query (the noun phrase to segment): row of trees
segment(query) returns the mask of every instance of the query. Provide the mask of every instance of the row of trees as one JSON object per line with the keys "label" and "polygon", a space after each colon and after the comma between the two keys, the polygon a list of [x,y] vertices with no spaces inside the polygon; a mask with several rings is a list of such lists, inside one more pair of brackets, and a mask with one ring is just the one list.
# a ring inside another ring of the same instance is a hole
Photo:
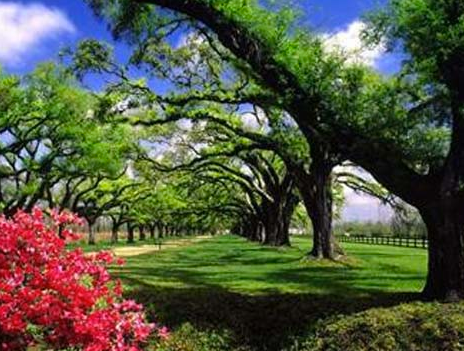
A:
{"label": "row of trees", "polygon": [[[334,258],[340,253],[335,244],[332,229],[333,195],[339,203],[342,196],[341,183],[389,201],[389,195],[383,188],[346,171],[335,174],[331,171],[336,164],[326,169],[309,157],[307,153],[315,152],[291,117],[283,110],[256,104],[253,99],[271,99],[270,94],[259,91],[248,75],[236,69],[231,61],[224,60],[225,50],[212,38],[205,38],[201,32],[190,35],[180,47],[165,46],[154,38],[143,40],[126,65],[116,62],[108,45],[92,40],[82,41],[75,52],[70,52],[72,70],[82,79],[89,71],[111,76],[117,83],[107,86],[100,113],[114,122],[150,129],[152,140],[168,142],[173,151],[166,154],[163,160],[149,152],[142,157],[156,171],[189,173],[221,191],[231,194],[231,188],[235,188],[239,198],[224,199],[221,209],[239,221],[232,226],[233,231],[262,243],[276,246],[289,244],[290,219],[301,199],[313,226],[314,243],[311,255],[318,258]],[[171,94],[161,95],[156,92],[160,79],[167,80],[173,87]],[[144,69],[146,81],[132,80],[127,74],[128,68],[136,70]],[[113,105],[124,100],[124,108],[114,111]],[[199,91],[209,86],[212,92]],[[153,55],[163,58],[153,61]],[[214,213],[215,208],[205,207]]]}
{"label": "row of trees", "polygon": [[[397,42],[410,56],[400,75],[388,78],[359,64],[350,64],[340,52],[326,52],[322,36],[297,28],[295,10],[248,1],[87,0],[97,14],[107,19],[116,39],[127,41],[133,49],[129,62],[116,62],[108,45],[92,40],[83,41],[70,55],[70,70],[82,80],[89,71],[112,77],[103,94],[94,95],[79,88],[66,71],[47,64],[23,79],[3,74],[1,80],[0,204],[7,217],[20,208],[29,210],[37,204],[70,209],[88,220],[90,242],[94,242],[93,223],[104,215],[113,220],[113,240],[122,225],[128,225],[130,241],[137,227],[143,240],[145,232],[223,231],[227,229],[270,245],[287,245],[291,218],[300,201],[312,223],[314,236],[313,257],[335,258],[338,254],[332,228],[334,205],[343,183],[390,201],[390,193],[417,208],[426,224],[429,240],[429,269],[424,295],[433,298],[455,298],[464,296],[463,222],[461,218],[463,165],[462,80],[460,15],[463,7],[455,0],[422,0],[392,1],[385,9],[367,18],[366,40],[393,48]],[[370,184],[355,175],[333,171],[348,161],[364,168],[382,185]],[[143,72],[145,80],[130,78],[129,71]],[[161,81],[167,93],[158,93]]]}
{"label": "row of trees", "polygon": [[[20,209],[30,212],[35,206],[72,211],[85,219],[88,229],[88,240],[91,245],[96,241],[95,225],[99,219],[105,218],[111,222],[113,243],[118,240],[118,233],[124,226],[128,234],[128,242],[134,241],[134,230],[138,230],[143,240],[147,233],[154,237],[224,230],[221,215],[200,217],[192,210],[207,197],[206,188],[196,194],[186,194],[194,184],[188,175],[161,176],[148,167],[142,157],[149,148],[141,146],[142,140],[149,140],[152,131],[139,131],[129,125],[101,122],[97,115],[101,99],[81,88],[69,71],[52,64],[43,64],[32,73],[23,77],[0,73],[0,118],[0,210],[7,217],[11,217]],[[191,183],[190,187],[182,186]]]}
{"label": "row of trees", "polygon": [[[151,124],[182,118],[214,120],[221,125],[230,124],[229,116],[249,105],[257,106],[277,121],[265,132],[266,138],[274,133],[274,125],[285,126],[290,116],[306,144],[295,159],[303,174],[288,167],[300,189],[307,208],[317,214],[313,221],[315,236],[319,238],[323,257],[334,257],[334,246],[331,231],[331,183],[333,168],[348,160],[368,171],[390,192],[418,209],[427,227],[430,244],[428,274],[424,295],[433,298],[455,298],[464,296],[464,224],[461,213],[464,206],[462,184],[464,173],[463,123],[464,71],[462,64],[463,42],[461,24],[463,5],[457,0],[392,0],[386,8],[367,17],[366,41],[394,49],[395,45],[408,54],[408,60],[399,76],[387,78],[363,66],[348,63],[340,53],[327,53],[321,35],[298,28],[295,14],[290,7],[260,4],[256,1],[219,1],[117,0],[109,1],[87,0],[96,13],[107,20],[116,38],[129,42],[134,50],[130,62],[146,72],[147,77],[167,80],[175,89],[168,95],[160,96],[154,92],[153,84],[127,80],[123,68],[110,72],[114,66],[107,61],[78,60],[77,68],[117,74],[121,79],[118,89],[137,101],[148,113],[137,122]],[[197,49],[193,56],[189,48],[172,45],[176,33],[194,33],[192,43]],[[277,150],[281,145],[277,137],[268,147]],[[102,47],[95,46],[93,52],[103,52]],[[116,89],[113,85],[108,91],[110,96]],[[283,139],[289,135],[284,127]]]}
{"label": "row of trees", "polygon": [[[318,212],[312,207],[315,202],[313,193],[304,180],[311,177],[310,162],[299,162],[299,154],[307,149],[307,144],[295,125],[286,117],[266,112],[255,106],[246,111],[231,113],[222,108],[214,113],[221,118],[207,114],[195,115],[187,119],[174,110],[169,118],[155,121],[149,119],[150,110],[133,99],[133,95],[123,95],[119,88],[101,96],[90,93],[81,88],[67,69],[51,64],[44,64],[31,74],[22,78],[4,74],[2,79],[5,102],[2,115],[1,178],[0,187],[2,212],[9,217],[19,209],[29,211],[36,206],[71,210],[86,219],[88,230],[88,243],[95,244],[98,220],[110,222],[112,242],[118,242],[120,229],[125,229],[128,242],[134,242],[137,231],[141,240],[169,235],[231,231],[267,245],[290,245],[289,231],[292,217],[303,218],[301,205],[318,228]],[[381,190],[347,172],[338,174],[328,196],[335,194],[340,210],[342,199],[341,183],[379,195]],[[312,255],[322,258],[324,243],[320,235],[315,235]],[[94,56],[82,56],[83,48],[95,48],[96,42],[83,42],[73,62],[81,62]],[[194,44],[183,49],[191,53],[198,52],[198,47]],[[149,98],[158,97],[151,92]]]}

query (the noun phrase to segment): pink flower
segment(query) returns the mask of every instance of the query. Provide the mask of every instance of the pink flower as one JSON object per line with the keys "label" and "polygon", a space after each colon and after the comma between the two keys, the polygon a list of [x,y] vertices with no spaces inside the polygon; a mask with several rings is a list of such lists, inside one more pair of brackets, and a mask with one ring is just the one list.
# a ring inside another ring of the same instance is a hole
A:
{"label": "pink flower", "polygon": [[[106,266],[115,262],[113,255],[107,252],[103,252],[86,257],[81,250],[67,251],[65,247],[65,239],[70,237],[65,225],[81,223],[74,214],[53,210],[49,213],[54,222],[54,226],[49,227],[45,224],[43,212],[37,208],[30,214],[20,211],[10,221],[0,215],[0,239],[2,243],[0,250],[0,331],[1,339],[0,350],[16,351],[26,349],[37,344],[36,338],[46,342],[48,347],[53,349],[76,348],[88,351],[139,351],[155,327],[145,322],[142,306],[131,300],[122,300],[122,288],[119,281],[112,283]],[[167,337],[167,330],[162,330],[159,337]],[[57,235],[59,227],[62,236]]]}

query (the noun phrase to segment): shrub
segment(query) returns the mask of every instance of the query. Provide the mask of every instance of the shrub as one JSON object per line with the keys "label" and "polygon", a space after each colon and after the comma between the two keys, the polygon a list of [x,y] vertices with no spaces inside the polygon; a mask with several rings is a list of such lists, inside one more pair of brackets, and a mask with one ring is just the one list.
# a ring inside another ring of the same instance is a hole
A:
{"label": "shrub", "polygon": [[229,332],[221,331],[212,331],[214,330],[201,331],[196,329],[189,323],[182,324],[183,325],[170,335],[170,338],[162,340],[156,344],[156,349],[159,351],[247,351],[242,348],[238,349],[233,346],[234,342]]}
{"label": "shrub", "polygon": [[410,303],[391,308],[384,308],[374,309],[350,316],[343,316],[320,322],[312,336],[298,346],[293,347],[292,351],[441,351],[457,351],[464,350],[464,304],[460,303],[454,304],[426,303]]}
{"label": "shrub", "polygon": [[120,282],[111,282],[106,266],[115,262],[113,256],[108,252],[86,255],[79,249],[66,251],[66,239],[76,239],[77,235],[66,229],[66,225],[80,222],[73,214],[51,211],[50,220],[46,221],[41,210],[35,208],[32,214],[18,212],[12,219],[0,218],[0,350],[23,350],[29,347],[40,349],[66,349],[90,351],[138,351],[156,326],[145,322],[141,306],[132,301],[122,299],[122,290]]}

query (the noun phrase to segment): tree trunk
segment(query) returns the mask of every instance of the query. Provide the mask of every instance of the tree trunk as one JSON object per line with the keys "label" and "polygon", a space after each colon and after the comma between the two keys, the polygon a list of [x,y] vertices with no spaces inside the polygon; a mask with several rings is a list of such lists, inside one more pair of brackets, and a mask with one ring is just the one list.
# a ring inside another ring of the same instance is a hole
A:
{"label": "tree trunk", "polygon": [[164,226],[161,224],[157,224],[158,239],[159,238],[163,238],[164,236]]}
{"label": "tree trunk", "polygon": [[266,234],[265,233],[265,229],[264,224],[257,218],[254,220],[253,235],[252,241],[260,242],[264,242]]}
{"label": "tree trunk", "polygon": [[284,211],[283,221],[283,227],[284,233],[287,233],[287,236],[289,244],[287,245],[290,245],[290,241],[289,237],[290,231],[290,227],[293,214],[300,200],[298,196],[297,195],[292,193],[287,201]]}
{"label": "tree trunk", "polygon": [[288,227],[286,228],[284,220],[282,215],[279,215],[274,218],[267,218],[264,225],[265,239],[263,243],[264,245],[275,246],[277,247],[282,246],[290,246],[290,243]]}
{"label": "tree trunk", "polygon": [[335,244],[335,240],[333,236],[332,224],[333,210],[332,187],[331,174],[333,167],[331,161],[326,159],[330,157],[323,147],[318,148],[313,145],[311,151],[311,165],[308,173],[304,168],[294,169],[298,188],[303,200],[304,205],[312,224],[313,232],[313,246],[309,254],[311,257],[329,259],[334,259],[336,255]]}
{"label": "tree trunk", "polygon": [[153,239],[151,240],[155,239],[156,225],[150,225],[149,227],[150,235],[150,239]]}
{"label": "tree trunk", "polygon": [[145,229],[144,226],[139,226],[139,241],[145,241],[146,239]]}
{"label": "tree trunk", "polygon": [[309,254],[311,256],[317,258],[334,259],[335,255],[335,241],[333,236],[332,223],[332,196],[330,187],[323,192],[316,190],[316,195],[319,199],[317,202],[308,191],[300,190],[305,208],[311,221],[313,232],[313,246]]}
{"label": "tree trunk", "polygon": [[464,114],[463,109],[464,91],[460,89],[460,94],[454,94],[452,101],[453,123],[450,151],[437,190],[432,192],[437,195],[427,201],[425,206],[417,206],[427,227],[428,235],[428,273],[423,295],[430,299],[444,299],[452,301],[464,298],[464,194],[463,190],[464,176]]}
{"label": "tree trunk", "polygon": [[289,199],[285,198],[292,195],[285,194],[284,199],[275,198],[275,202],[265,204],[263,211],[265,214],[263,219],[265,236],[263,244],[271,246],[290,246],[289,229],[289,224],[294,208],[290,211],[286,207]]}
{"label": "tree trunk", "polygon": [[251,241],[260,242],[263,240],[263,225],[255,215],[249,215],[247,219],[242,223],[242,227],[241,232],[242,230],[242,235]]}
{"label": "tree trunk", "polygon": [[94,245],[96,244],[96,240],[94,228],[94,223],[92,222],[88,222],[88,230],[89,228],[88,237],[88,244],[90,245]]}
{"label": "tree trunk", "polygon": [[113,222],[112,228],[111,239],[111,243],[114,244],[118,242],[119,232],[118,234],[119,229],[119,225],[114,223]]}
{"label": "tree trunk", "polygon": [[334,241],[332,229],[332,200],[331,187],[326,184],[314,187],[315,193],[315,200],[311,205],[311,209],[309,215],[311,219],[313,230],[313,247],[310,253],[311,256],[318,258],[334,259],[335,255],[334,248]]}
{"label": "tree trunk", "polygon": [[130,225],[128,225],[127,239],[127,243],[133,243],[135,242],[134,237],[134,227]]}
{"label": "tree trunk", "polygon": [[428,231],[428,273],[425,287],[423,291],[424,298],[432,299],[444,299],[452,301],[464,298],[464,226],[463,205],[452,200],[448,200],[432,206],[423,209],[419,209]]}

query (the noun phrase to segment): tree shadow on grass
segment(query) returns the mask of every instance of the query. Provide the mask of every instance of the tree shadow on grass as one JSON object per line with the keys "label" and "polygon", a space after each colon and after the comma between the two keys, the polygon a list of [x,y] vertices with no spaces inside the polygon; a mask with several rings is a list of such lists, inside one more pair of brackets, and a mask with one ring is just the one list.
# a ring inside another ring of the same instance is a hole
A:
{"label": "tree shadow on grass", "polygon": [[189,323],[199,330],[230,331],[237,347],[247,350],[276,351],[288,348],[293,344],[295,337],[308,335],[318,320],[342,314],[351,314],[375,307],[388,307],[418,299],[418,294],[398,293],[384,293],[380,292],[360,294],[347,289],[345,294],[335,293],[323,294],[303,293],[299,294],[279,293],[272,290],[256,295],[250,295],[228,291],[221,287],[213,285],[194,286],[188,288],[157,287],[144,284],[141,280],[130,278],[126,276],[124,280],[132,286],[137,287],[128,294],[147,307],[149,318],[158,321],[174,330],[185,323]]}
{"label": "tree shadow on grass", "polygon": [[[132,290],[127,294],[147,306],[150,318],[175,330],[185,323],[191,323],[197,330],[216,331],[228,330],[232,335],[236,346],[242,346],[241,350],[272,351],[287,349],[293,344],[295,337],[309,335],[318,320],[343,314],[347,315],[376,307],[388,307],[418,299],[418,294],[408,293],[387,293],[388,289],[399,291],[412,289],[411,286],[419,286],[423,280],[423,274],[403,266],[399,263],[381,262],[358,264],[356,260],[344,262],[300,262],[307,252],[296,248],[289,248],[282,251],[243,243],[229,237],[221,237],[211,241],[205,241],[193,246],[161,252],[157,256],[143,255],[131,258],[128,266],[113,269],[113,273],[124,280]],[[283,293],[283,289],[295,293]],[[377,254],[369,251],[369,255]]]}

